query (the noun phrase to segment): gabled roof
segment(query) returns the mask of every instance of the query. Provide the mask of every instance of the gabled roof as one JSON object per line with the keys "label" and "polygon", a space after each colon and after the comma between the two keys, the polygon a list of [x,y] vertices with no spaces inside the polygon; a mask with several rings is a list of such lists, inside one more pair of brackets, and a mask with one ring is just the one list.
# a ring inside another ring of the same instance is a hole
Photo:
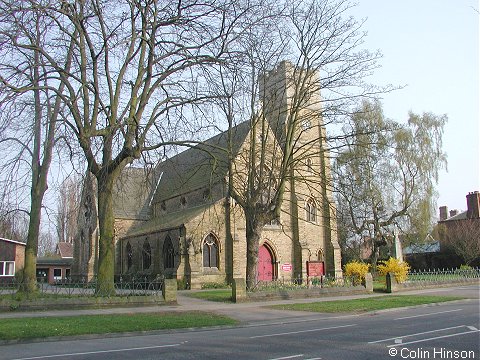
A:
{"label": "gabled roof", "polygon": [[[227,175],[228,167],[228,131],[225,131],[207,140],[203,143],[182,152],[175,156],[160,163],[157,167],[156,171],[161,177],[159,182],[153,199],[153,203],[157,203],[192,191],[204,187],[222,180]],[[250,123],[246,121],[232,128],[232,146],[233,154],[237,153],[244,141],[250,129]]]}
{"label": "gabled roof", "polygon": [[0,237],[0,241],[3,241],[12,243],[21,245],[26,246],[26,243],[18,241],[13,240]]}
{"label": "gabled roof", "polygon": [[150,200],[153,194],[157,177],[157,172],[141,168],[128,167],[123,170],[116,183],[113,201],[115,217],[123,219],[146,220],[150,218]]}
{"label": "gabled roof", "polygon": [[129,238],[137,236],[145,235],[154,232],[158,232],[164,230],[170,229],[177,228],[185,224],[190,220],[206,211],[209,207],[214,206],[210,203],[195,207],[181,210],[176,212],[172,212],[152,219],[144,223],[139,226],[133,228],[128,231],[124,238]]}
{"label": "gabled roof", "polygon": [[72,258],[68,258],[48,257],[37,257],[37,267],[40,266],[46,266],[50,265],[57,266],[71,266],[72,264],[73,259]]}
{"label": "gabled roof", "polygon": [[59,242],[57,245],[57,255],[58,253],[61,257],[62,258],[73,258],[73,244],[71,243],[63,242]]}
{"label": "gabled roof", "polygon": [[456,215],[446,219],[438,222],[445,222],[459,220],[466,220],[467,218],[467,210]]}
{"label": "gabled roof", "polygon": [[417,244],[413,244],[403,249],[403,253],[406,255],[411,254],[420,254],[431,253],[435,253],[440,251],[440,245],[439,241],[434,241],[436,242],[429,243]]}

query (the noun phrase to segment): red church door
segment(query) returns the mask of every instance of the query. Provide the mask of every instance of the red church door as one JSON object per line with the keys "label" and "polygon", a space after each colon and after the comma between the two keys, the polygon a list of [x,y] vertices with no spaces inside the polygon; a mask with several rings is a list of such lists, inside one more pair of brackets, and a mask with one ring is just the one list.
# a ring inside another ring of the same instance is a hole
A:
{"label": "red church door", "polygon": [[272,281],[274,278],[274,265],[273,256],[270,250],[264,245],[259,248],[258,273],[258,281]]}

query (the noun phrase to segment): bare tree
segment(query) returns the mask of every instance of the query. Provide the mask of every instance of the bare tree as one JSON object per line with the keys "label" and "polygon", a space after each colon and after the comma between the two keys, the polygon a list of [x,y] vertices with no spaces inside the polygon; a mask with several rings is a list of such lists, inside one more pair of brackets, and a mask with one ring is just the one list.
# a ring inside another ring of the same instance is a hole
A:
{"label": "bare tree", "polygon": [[[34,9],[49,19],[48,26],[42,29],[50,34],[48,45],[15,43],[20,50],[31,49],[48,65],[49,72],[65,88],[65,92],[53,88],[68,112],[63,119],[71,130],[71,137],[77,141],[84,153],[89,169],[95,177],[98,185],[99,252],[97,292],[108,294],[113,293],[114,265],[114,217],[112,203],[112,192],[115,181],[126,166],[141,157],[142,153],[182,140],[177,137],[181,128],[183,134],[193,134],[201,125],[191,117],[188,109],[209,97],[202,89],[203,78],[196,70],[221,61],[228,50],[229,42],[250,25],[249,15],[260,12],[262,2],[222,1],[210,0],[199,2],[193,0],[181,1],[95,0],[64,2],[46,1],[31,1],[32,7],[17,6],[14,12],[26,16]],[[71,67],[65,66],[67,54],[75,54]],[[5,77],[1,81],[9,83]]]}
{"label": "bare tree", "polygon": [[58,242],[64,242],[73,243],[74,238],[77,231],[77,220],[79,209],[81,191],[80,187],[82,183],[80,178],[76,176],[65,178],[65,180],[61,184],[58,197],[57,208],[56,221]]}
{"label": "bare tree", "polygon": [[442,245],[446,245],[446,247],[450,249],[463,260],[465,265],[470,265],[476,260],[480,259],[480,232],[479,219],[465,219],[463,220],[451,221],[447,223],[440,224],[438,230],[441,240]]}
{"label": "bare tree", "polygon": [[[36,292],[36,261],[40,231],[40,226],[43,198],[48,187],[47,178],[52,158],[57,120],[61,111],[60,96],[65,86],[49,73],[50,69],[39,49],[48,45],[48,30],[54,21],[48,18],[34,2],[22,1],[15,4],[2,1],[0,5],[3,25],[1,33],[2,62],[0,72],[2,96],[0,104],[7,115],[4,131],[0,140],[2,145],[18,151],[9,152],[13,156],[5,162],[13,169],[23,168],[23,161],[27,161],[30,167],[26,172],[30,177],[28,182],[30,207],[28,211],[29,217],[28,235],[26,247],[22,291]],[[71,47],[66,49],[63,60],[60,64],[67,72],[70,68],[72,52]]]}
{"label": "bare tree", "polygon": [[56,246],[57,243],[54,237],[51,232],[47,231],[42,231],[40,234],[39,238],[38,251],[38,255],[43,256],[52,256],[55,254]]}
{"label": "bare tree", "polygon": [[[242,209],[245,216],[247,247],[247,270],[248,286],[253,285],[257,274],[259,243],[264,226],[277,219],[283,211],[294,217],[299,218],[296,196],[314,192],[329,223],[334,217],[332,199],[330,195],[331,185],[328,169],[328,147],[345,136],[327,138],[324,126],[335,123],[346,113],[358,97],[371,95],[380,90],[367,86],[362,79],[376,67],[375,61],[380,55],[358,50],[364,33],[360,31],[362,24],[343,16],[351,5],[344,1],[322,1],[311,0],[292,3],[279,3],[265,11],[263,32],[245,33],[241,42],[237,44],[235,61],[219,70],[217,92],[223,95],[218,105],[230,127],[230,162],[229,194]],[[247,141],[249,146],[241,153],[236,153],[233,146],[234,126],[243,121],[250,122],[250,135]],[[324,226],[328,242],[335,225]],[[308,172],[297,170],[310,164]],[[293,236],[298,240],[298,229],[293,229]],[[275,69],[280,59],[288,60]],[[277,71],[284,76],[275,76]],[[235,164],[234,159],[242,159]]]}

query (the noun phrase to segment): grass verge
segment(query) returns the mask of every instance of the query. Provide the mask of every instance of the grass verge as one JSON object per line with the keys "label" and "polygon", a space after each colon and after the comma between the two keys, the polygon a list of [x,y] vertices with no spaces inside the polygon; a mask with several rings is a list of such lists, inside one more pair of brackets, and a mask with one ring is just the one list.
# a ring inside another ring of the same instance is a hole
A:
{"label": "grass verge", "polygon": [[203,291],[187,293],[187,296],[195,298],[209,301],[224,302],[232,302],[232,290],[230,289],[214,289],[216,290],[211,289],[213,290],[203,290]]}
{"label": "grass verge", "polygon": [[270,306],[271,308],[284,310],[307,311],[312,312],[335,313],[360,313],[364,312],[397,308],[412,306],[435,303],[464,299],[463,297],[443,296],[428,296],[406,295],[398,295],[394,296],[381,296],[350,300],[332,301],[298,304],[291,304]]}
{"label": "grass verge", "polygon": [[227,317],[204,312],[186,312],[182,313],[142,313],[103,315],[97,315],[62,317],[49,317],[2,319],[0,322],[0,340],[8,340],[42,338],[56,336],[67,336],[143,331],[177,329],[197,327],[204,327],[226,325],[234,325],[238,322]]}

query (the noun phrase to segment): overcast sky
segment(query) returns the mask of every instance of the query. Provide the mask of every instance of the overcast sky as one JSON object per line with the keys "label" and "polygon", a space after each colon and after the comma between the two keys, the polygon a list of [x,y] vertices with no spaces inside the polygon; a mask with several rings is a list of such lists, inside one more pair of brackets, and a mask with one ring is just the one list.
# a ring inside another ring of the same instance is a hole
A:
{"label": "overcast sky", "polygon": [[448,156],[448,172],[443,171],[440,175],[438,187],[439,195],[438,206],[445,205],[450,209],[466,210],[466,194],[471,191],[480,190],[479,147],[480,132],[479,127],[479,3],[474,0],[405,0],[399,1],[359,0],[359,4],[353,11],[354,17],[367,19],[364,29],[368,32],[365,46],[370,49],[380,49],[384,56],[381,62],[382,68],[378,69],[372,79],[374,83],[381,84],[406,85],[404,89],[385,95],[383,100],[385,116],[397,120],[407,120],[410,109],[416,113],[431,112],[435,114],[447,114],[449,119],[445,129],[444,140],[444,148]]}

